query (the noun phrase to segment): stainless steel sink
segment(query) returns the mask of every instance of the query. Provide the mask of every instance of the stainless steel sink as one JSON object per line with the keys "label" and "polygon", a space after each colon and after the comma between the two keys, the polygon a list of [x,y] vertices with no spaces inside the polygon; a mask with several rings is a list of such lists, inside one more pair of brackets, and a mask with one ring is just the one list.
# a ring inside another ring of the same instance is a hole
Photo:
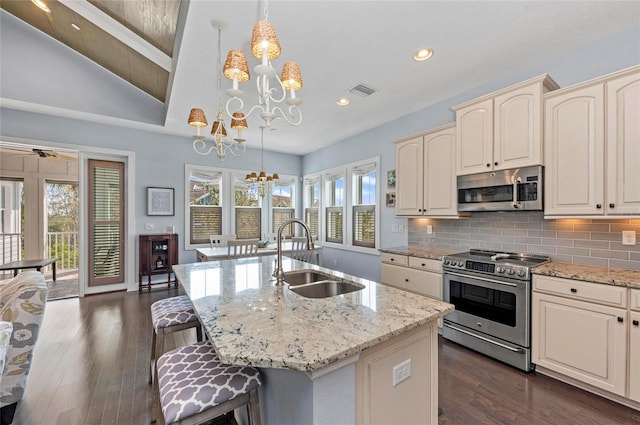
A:
{"label": "stainless steel sink", "polygon": [[306,298],[325,298],[353,292],[363,289],[365,286],[352,282],[343,280],[339,278],[326,274],[310,271],[290,273],[285,275],[285,281],[289,286],[290,290]]}

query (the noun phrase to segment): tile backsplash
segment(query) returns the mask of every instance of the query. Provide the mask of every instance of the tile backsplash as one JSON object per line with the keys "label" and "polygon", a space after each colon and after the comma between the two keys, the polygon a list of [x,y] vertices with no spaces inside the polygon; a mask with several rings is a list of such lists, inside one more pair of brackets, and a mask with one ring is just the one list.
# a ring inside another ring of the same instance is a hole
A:
{"label": "tile backsplash", "polygon": [[[526,252],[550,255],[552,260],[580,264],[640,270],[640,219],[611,219],[599,220],[581,219],[545,220],[542,212],[486,212],[484,213],[473,213],[471,217],[457,220],[419,218],[409,219],[408,236],[409,245],[464,251],[473,248],[502,250],[513,252]],[[637,245],[622,245],[622,230],[636,231]],[[433,234],[427,234],[427,225],[432,225]]]}

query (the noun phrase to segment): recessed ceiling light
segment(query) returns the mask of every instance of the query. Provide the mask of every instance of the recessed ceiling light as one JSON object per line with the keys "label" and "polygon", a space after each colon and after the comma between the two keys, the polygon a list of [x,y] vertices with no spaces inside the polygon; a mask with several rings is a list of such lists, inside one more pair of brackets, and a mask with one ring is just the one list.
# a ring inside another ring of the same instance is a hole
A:
{"label": "recessed ceiling light", "polygon": [[428,48],[423,48],[416,51],[413,56],[413,59],[417,61],[423,61],[429,59],[433,54],[433,50]]}
{"label": "recessed ceiling light", "polygon": [[78,31],[80,31],[80,27],[75,23],[73,23],[72,22],[71,27],[74,29]]}
{"label": "recessed ceiling light", "polygon": [[340,98],[335,102],[340,106],[345,106],[349,104],[350,102],[350,100],[348,98],[344,97]]}
{"label": "recessed ceiling light", "polygon": [[48,13],[51,13],[51,11],[47,5],[44,1],[45,0],[31,0],[33,4],[34,4],[39,8],[44,11]]}

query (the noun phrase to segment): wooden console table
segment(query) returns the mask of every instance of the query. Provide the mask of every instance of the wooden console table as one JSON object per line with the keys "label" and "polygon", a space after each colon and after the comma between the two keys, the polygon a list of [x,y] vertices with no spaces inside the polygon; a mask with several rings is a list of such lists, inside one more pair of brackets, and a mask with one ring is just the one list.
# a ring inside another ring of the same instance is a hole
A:
{"label": "wooden console table", "polygon": [[9,270],[13,270],[15,278],[21,269],[30,269],[34,268],[41,273],[43,267],[48,265],[52,265],[52,271],[53,281],[56,282],[56,263],[57,259],[50,258],[46,259],[25,260],[15,261],[0,265],[0,271]]}

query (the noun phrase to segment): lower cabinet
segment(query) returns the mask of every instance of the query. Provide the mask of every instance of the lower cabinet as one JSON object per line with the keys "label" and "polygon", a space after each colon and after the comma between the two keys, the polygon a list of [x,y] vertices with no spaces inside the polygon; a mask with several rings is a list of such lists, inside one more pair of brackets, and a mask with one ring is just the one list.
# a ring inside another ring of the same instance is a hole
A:
{"label": "lower cabinet", "polygon": [[543,276],[533,276],[532,314],[532,362],[536,365],[615,395],[637,401],[640,364],[637,360],[640,356],[640,333],[632,323],[640,315],[628,310],[628,288]]}
{"label": "lower cabinet", "polygon": [[630,326],[629,331],[630,335],[629,342],[629,357],[630,361],[629,380],[629,398],[634,401],[640,403],[640,289],[634,289],[630,291],[631,295],[630,300]]}
{"label": "lower cabinet", "polygon": [[441,300],[442,298],[442,282],[441,261],[386,253],[381,253],[381,259],[382,263],[381,270],[381,279],[382,283],[405,290]]}
{"label": "lower cabinet", "polygon": [[[437,332],[433,323],[419,328],[366,350],[361,353],[356,368],[356,423],[365,425],[376,424],[428,424],[437,423],[438,411],[438,371]],[[414,406],[421,406],[417,410]]]}

